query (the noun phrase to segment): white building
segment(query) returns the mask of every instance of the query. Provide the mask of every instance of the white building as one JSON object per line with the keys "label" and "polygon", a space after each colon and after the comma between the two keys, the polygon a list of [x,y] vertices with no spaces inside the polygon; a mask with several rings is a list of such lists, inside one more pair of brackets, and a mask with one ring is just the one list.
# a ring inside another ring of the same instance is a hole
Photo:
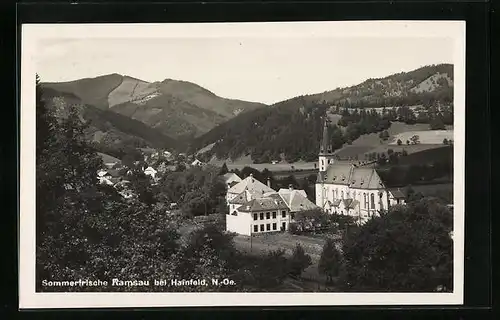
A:
{"label": "white building", "polygon": [[318,209],[320,208],[317,205],[309,200],[305,191],[303,190],[299,190],[295,189],[291,186],[287,189],[279,189],[278,193],[285,203],[290,210],[291,219],[293,220],[295,217],[295,213],[304,211],[308,211]]}
{"label": "white building", "polygon": [[240,182],[229,188],[226,197],[227,203],[229,207],[229,212],[226,218],[226,230],[232,232],[244,235],[250,235],[263,233],[285,231],[289,230],[289,224],[294,221],[294,216],[296,212],[311,210],[319,208],[315,204],[308,200],[305,191],[301,190],[295,190],[291,187],[287,189],[281,189],[277,192],[270,187],[270,180],[266,185],[256,179],[251,175]]}
{"label": "white building", "polygon": [[154,179],[155,179],[157,172],[158,171],[153,168],[153,167],[150,166],[148,167],[144,170],[144,174],[149,176],[153,178]]}
{"label": "white building", "polygon": [[202,162],[197,159],[195,159],[191,164],[191,166],[202,166],[203,164],[203,162]]}
{"label": "white building", "polygon": [[336,161],[332,149],[331,145],[328,140],[328,123],[325,121],[323,133],[323,138],[320,146],[319,161],[319,169],[318,178],[315,186],[316,196],[316,204],[327,212],[350,215],[356,218],[359,223],[363,223],[369,218],[374,215],[378,215],[381,210],[386,210],[389,206],[397,204],[404,204],[404,195],[399,189],[391,190],[387,188],[374,167],[360,167],[350,163],[341,163]]}

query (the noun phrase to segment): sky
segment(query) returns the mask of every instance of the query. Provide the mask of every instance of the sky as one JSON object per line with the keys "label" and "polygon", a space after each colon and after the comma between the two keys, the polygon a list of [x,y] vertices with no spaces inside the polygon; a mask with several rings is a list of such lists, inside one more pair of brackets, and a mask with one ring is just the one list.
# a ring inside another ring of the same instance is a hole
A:
{"label": "sky", "polygon": [[226,37],[218,37],[112,38],[59,38],[39,40],[36,53],[37,71],[43,82],[61,82],[115,73],[126,75],[150,82],[161,81],[168,78],[193,82],[223,97],[271,104],[300,95],[317,93],[357,84],[371,78],[378,78],[404,71],[410,71],[425,65],[453,62],[453,42],[451,38],[427,37],[293,37],[269,37],[239,36],[232,34]]}

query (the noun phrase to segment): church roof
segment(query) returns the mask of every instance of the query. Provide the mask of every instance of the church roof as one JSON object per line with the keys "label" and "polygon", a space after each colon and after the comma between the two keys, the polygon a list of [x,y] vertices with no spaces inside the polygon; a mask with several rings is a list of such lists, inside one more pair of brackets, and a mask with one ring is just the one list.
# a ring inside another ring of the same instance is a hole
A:
{"label": "church roof", "polygon": [[251,175],[249,176],[230,188],[229,187],[228,193],[239,194],[246,190],[249,191],[253,198],[264,195],[265,193],[272,192],[274,193],[275,191],[255,178]]}
{"label": "church roof", "polygon": [[350,188],[367,189],[377,189],[386,188],[375,168],[357,167],[351,164],[335,163],[328,166],[327,170],[324,172],[319,172],[317,182],[321,183],[343,185],[349,186]]}
{"label": "church roof", "polygon": [[276,194],[263,198],[259,198],[253,199],[243,204],[239,209],[239,211],[244,212],[264,211],[269,210],[277,210],[288,209],[286,203]]}
{"label": "church roof", "polygon": [[290,209],[291,212],[295,212],[311,210],[319,208],[318,206],[312,202],[307,198],[307,195],[304,190],[286,189],[281,189],[277,192],[285,202]]}

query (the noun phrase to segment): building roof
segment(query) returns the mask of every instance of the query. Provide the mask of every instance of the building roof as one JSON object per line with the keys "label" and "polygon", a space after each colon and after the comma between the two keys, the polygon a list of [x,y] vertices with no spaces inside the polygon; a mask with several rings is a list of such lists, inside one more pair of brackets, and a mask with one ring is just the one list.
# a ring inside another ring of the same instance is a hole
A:
{"label": "building roof", "polygon": [[107,173],[113,177],[119,177],[120,175],[119,170],[114,169],[110,169],[106,171],[109,172]]}
{"label": "building roof", "polygon": [[244,203],[248,202],[249,198],[247,194],[247,192],[246,190],[241,193],[237,195],[232,199],[228,201],[228,203],[233,204],[246,204]]}
{"label": "building roof", "polygon": [[286,189],[279,189],[278,193],[290,209],[291,212],[295,212],[311,210],[319,208],[319,207],[308,199],[306,194],[304,190]]}
{"label": "building roof", "polygon": [[330,140],[329,132],[328,128],[329,124],[328,118],[325,117],[325,119],[323,129],[323,134],[322,139],[320,145],[320,155],[323,154],[331,154],[333,153],[333,149]]}
{"label": "building roof", "polygon": [[357,167],[351,164],[335,163],[334,164],[330,164],[325,172],[319,172],[317,182],[330,184],[345,185],[351,188],[366,189],[381,189],[386,187],[375,168]]}
{"label": "building roof", "polygon": [[229,172],[221,176],[221,179],[226,183],[231,180],[239,182],[243,180],[236,174],[231,172]]}
{"label": "building roof", "polygon": [[248,190],[253,198],[258,198],[266,193],[271,192],[275,193],[275,191],[255,178],[251,175],[235,185],[229,188],[228,193],[237,194],[241,194],[243,191]]}
{"label": "building roof", "polygon": [[344,208],[348,209],[352,209],[356,208],[360,201],[349,198],[350,199],[345,199],[343,200]]}
{"label": "building roof", "polygon": [[288,209],[288,207],[281,197],[276,194],[268,197],[263,198],[259,198],[253,199],[243,204],[239,209],[239,211],[244,212],[264,211],[271,210],[281,210]]}
{"label": "building roof", "polygon": [[404,193],[398,188],[394,189],[390,189],[389,191],[392,196],[396,199],[405,199],[406,197]]}

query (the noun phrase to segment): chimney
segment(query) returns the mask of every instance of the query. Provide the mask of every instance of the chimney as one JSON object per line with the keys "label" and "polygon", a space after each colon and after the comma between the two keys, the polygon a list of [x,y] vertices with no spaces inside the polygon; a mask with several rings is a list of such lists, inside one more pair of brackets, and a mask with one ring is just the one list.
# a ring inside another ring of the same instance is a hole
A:
{"label": "chimney", "polygon": [[254,182],[253,175],[251,172],[249,176],[251,179],[252,184]]}
{"label": "chimney", "polygon": [[292,184],[289,184],[289,190],[292,191],[294,189]]}
{"label": "chimney", "polygon": [[271,184],[270,177],[268,177],[267,180],[267,185],[270,189],[271,188]]}

